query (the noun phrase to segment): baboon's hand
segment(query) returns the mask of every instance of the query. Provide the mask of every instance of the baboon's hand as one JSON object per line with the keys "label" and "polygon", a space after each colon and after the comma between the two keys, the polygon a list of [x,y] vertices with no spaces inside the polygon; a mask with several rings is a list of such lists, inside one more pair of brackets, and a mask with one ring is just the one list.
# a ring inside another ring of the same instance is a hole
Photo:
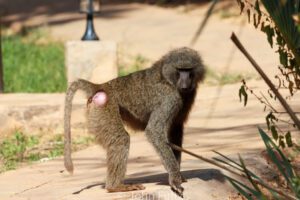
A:
{"label": "baboon's hand", "polygon": [[177,175],[169,175],[169,183],[173,192],[174,192],[179,196],[183,198],[183,194],[184,188],[181,186],[182,182],[182,178],[180,173]]}

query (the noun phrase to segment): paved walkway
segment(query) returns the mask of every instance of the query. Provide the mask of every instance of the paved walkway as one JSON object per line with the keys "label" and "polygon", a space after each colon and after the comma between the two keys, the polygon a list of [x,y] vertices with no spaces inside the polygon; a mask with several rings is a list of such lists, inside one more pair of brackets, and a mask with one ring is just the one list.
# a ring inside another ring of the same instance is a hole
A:
{"label": "paved walkway", "polygon": [[[44,199],[66,199],[70,200],[83,199],[141,199],[141,195],[153,195],[162,199],[177,199],[167,185],[167,175],[157,155],[142,133],[132,133],[130,155],[127,173],[127,181],[131,183],[143,183],[147,189],[142,192],[108,194],[102,187],[105,177],[105,154],[104,150],[96,146],[74,153],[75,171],[73,176],[68,175],[64,170],[62,158],[58,158],[44,163],[36,164],[13,171],[10,171],[0,175],[0,199],[29,199],[33,200]],[[263,145],[258,136],[257,126],[265,127],[265,121],[262,107],[250,96],[249,103],[246,108],[240,103],[237,95],[239,84],[225,86],[221,89],[217,87],[200,87],[194,108],[186,127],[184,147],[194,152],[207,157],[215,156],[210,150],[216,150],[233,157],[240,153],[245,156],[255,152],[259,157],[259,152]],[[232,189],[225,181],[222,176],[223,171],[187,155],[183,155],[182,170],[188,182],[184,183],[186,199],[221,199],[227,199]],[[1,95],[0,105],[14,106],[17,100],[22,102],[19,106],[27,107],[31,105],[58,105],[58,110],[55,116],[60,122],[62,118],[61,110],[64,94],[58,94],[49,95],[45,94],[37,95],[13,94],[11,95]],[[80,106],[75,113],[73,124],[82,120],[83,111]],[[263,87],[265,83],[252,81],[251,85],[257,88]],[[40,113],[44,120],[47,115],[46,113]],[[74,104],[80,104],[80,100],[76,99]],[[259,159],[254,156],[249,160]],[[49,111],[48,115],[55,115]],[[32,107],[32,111],[36,110]]]}

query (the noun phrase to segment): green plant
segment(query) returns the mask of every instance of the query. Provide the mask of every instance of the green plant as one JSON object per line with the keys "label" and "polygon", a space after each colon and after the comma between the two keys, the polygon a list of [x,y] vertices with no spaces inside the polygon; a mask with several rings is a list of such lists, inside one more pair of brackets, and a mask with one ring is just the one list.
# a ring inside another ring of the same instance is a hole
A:
{"label": "green plant", "polygon": [[[288,83],[288,88],[293,96],[293,89],[299,89],[300,85],[300,54],[299,50],[300,46],[300,34],[297,30],[296,24],[292,16],[300,12],[300,6],[299,8],[300,0],[271,0],[273,1],[265,0],[260,0],[266,9],[267,13],[261,12],[259,0],[256,0],[254,5],[247,0],[237,0],[240,6],[242,12],[246,10],[248,17],[249,24],[253,18],[253,25],[258,28],[267,35],[267,40],[273,49],[275,41],[277,45],[277,51],[275,51],[279,53],[279,60],[282,66],[280,69],[281,73],[285,78]],[[297,88],[292,88],[295,86]],[[279,85],[283,87],[283,85]],[[276,78],[280,79],[279,77]]]}
{"label": "green plant", "polygon": [[[64,150],[64,146],[63,135],[61,134],[56,134],[48,141],[42,146],[46,146],[47,148],[45,149],[47,149],[44,153],[42,157],[53,158],[63,155]],[[93,140],[93,138],[89,136],[84,136],[86,137],[81,136],[79,137],[74,137],[72,141],[72,146],[74,151],[76,151],[82,149],[87,146],[91,144]]]}
{"label": "green plant", "polygon": [[[16,131],[13,136],[10,137],[3,140],[0,144],[0,156],[4,163],[4,170],[14,169],[17,165],[17,162],[22,162],[26,159],[26,152],[28,149],[33,147],[39,143],[38,137],[34,136],[26,136],[23,132],[19,131]],[[31,155],[31,157],[35,156],[37,155]]]}
{"label": "green plant", "polygon": [[225,19],[235,17],[237,16],[236,12],[234,12],[228,8],[227,8],[220,10],[220,14],[219,12],[220,18]]}
{"label": "green plant", "polygon": [[122,64],[119,68],[119,77],[125,76],[136,71],[143,69],[148,62],[148,59],[147,59],[141,55],[136,55],[134,59],[133,64],[132,63],[129,67],[127,66],[122,66]]}
{"label": "green plant", "polygon": [[[0,173],[4,171],[15,169],[22,163],[29,163],[40,160],[44,158],[51,159],[62,155],[64,149],[63,134],[56,134],[50,138],[46,137],[44,140],[42,135],[38,136],[29,136],[20,131],[16,131],[13,135],[4,139],[0,144]],[[89,136],[79,136],[74,138],[72,142],[73,150],[76,151],[84,148],[92,143],[93,138]]]}
{"label": "green plant", "polygon": [[[249,24],[252,20],[254,26],[264,32],[271,47],[277,48],[280,63],[279,70],[280,74],[275,77],[278,81],[277,90],[282,89],[288,89],[290,94],[291,95],[285,98],[291,98],[300,88],[300,34],[297,29],[297,25],[292,17],[300,12],[300,0],[274,0],[270,1],[266,0],[256,0],[254,4],[253,4],[247,0],[237,0],[242,12],[245,11],[247,12]],[[273,139],[277,142],[280,147],[285,148],[286,146],[290,147],[293,145],[290,131],[282,131],[277,122],[282,122],[296,127],[296,122],[293,123],[288,120],[281,119],[282,113],[275,108],[262,92],[260,95],[256,94],[243,80],[243,84],[240,89],[239,93],[240,99],[244,98],[244,105],[247,105],[247,92],[251,93],[258,99],[260,103],[264,104],[264,110],[269,110],[266,118],[268,129],[272,134]],[[270,90],[268,90],[268,96],[275,101],[277,100],[277,96]],[[266,9],[267,13],[264,13],[260,8],[260,1]],[[293,119],[293,114],[289,113]]]}
{"label": "green plant", "polygon": [[292,187],[293,187],[295,192],[297,195],[297,197],[299,197],[300,191],[300,179],[298,176],[292,179]]}
{"label": "green plant", "polygon": [[48,154],[47,153],[47,157],[52,158],[59,156],[63,154],[64,145],[63,140],[63,135],[59,134],[60,135],[55,135],[54,138],[49,141],[50,146],[50,150]]}
{"label": "green plant", "polygon": [[4,36],[2,39],[3,56],[4,78],[5,92],[60,92],[65,91],[67,83],[65,74],[64,61],[64,48],[62,43],[54,42],[47,38],[44,31],[38,30],[33,30],[24,36],[20,35]]}
{"label": "green plant", "polygon": [[[223,156],[227,161],[220,161],[231,166],[234,165],[248,180],[251,186],[249,186],[232,178],[226,177],[230,182],[242,195],[248,199],[293,199],[295,200],[300,198],[300,179],[296,174],[290,162],[283,153],[280,148],[291,147],[293,146],[290,129],[285,132],[280,129],[278,122],[283,122],[293,126],[299,128],[299,121],[293,110],[292,110],[278,91],[280,89],[288,89],[290,93],[289,99],[300,89],[300,34],[297,30],[296,24],[292,16],[300,12],[300,0],[274,0],[270,1],[266,0],[256,0],[254,4],[247,0],[237,0],[242,12],[246,10],[249,23],[252,21],[254,26],[258,28],[267,35],[267,40],[273,49],[275,41],[281,67],[280,65],[279,69],[280,75],[275,76],[279,83],[276,89],[269,79],[260,68],[240,45],[237,45],[264,79],[270,88],[268,91],[270,98],[276,101],[278,97],[280,102],[284,107],[294,123],[289,120],[283,120],[278,117],[283,113],[275,109],[266,96],[262,92],[259,96],[250,88],[249,88],[244,80],[239,92],[240,99],[244,101],[244,105],[247,105],[248,91],[252,94],[265,106],[265,110],[270,110],[266,117],[266,122],[268,129],[271,133],[274,141],[261,129],[258,130],[266,147],[267,154],[271,161],[276,166],[279,177],[283,177],[287,186],[287,190],[282,186],[275,187],[269,185],[256,175],[247,169],[241,157],[239,163],[235,162]],[[266,9],[267,13],[262,12],[260,8],[260,1]],[[237,42],[237,38],[232,41]]]}
{"label": "green plant", "polygon": [[210,68],[208,68],[206,75],[205,83],[209,85],[221,85],[232,84],[237,83],[244,79],[248,80],[253,78],[254,76],[251,74],[233,73],[218,73]]}
{"label": "green plant", "polygon": [[[247,185],[233,178],[226,176],[228,180],[241,194],[249,200],[256,199],[260,199],[265,200],[270,199],[269,195],[270,196],[275,199],[296,199],[300,198],[300,178],[296,175],[292,166],[287,158],[281,150],[263,130],[259,128],[259,132],[262,139],[265,145],[267,152],[268,157],[270,157],[271,162],[275,165],[278,171],[279,175],[283,177],[287,183],[288,191],[285,191],[279,188],[275,188],[271,186],[265,182],[254,173],[249,170],[244,163],[243,159],[240,156],[240,163],[236,162],[229,158],[219,153],[225,160],[219,159],[215,159],[218,161],[233,167],[239,171],[243,173],[243,175],[249,182],[250,186]],[[268,192],[266,195],[261,188],[265,188]]]}

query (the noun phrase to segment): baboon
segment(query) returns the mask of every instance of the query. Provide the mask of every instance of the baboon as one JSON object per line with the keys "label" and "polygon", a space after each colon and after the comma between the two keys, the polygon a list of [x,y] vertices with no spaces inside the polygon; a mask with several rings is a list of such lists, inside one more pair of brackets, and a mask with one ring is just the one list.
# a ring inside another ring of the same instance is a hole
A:
{"label": "baboon", "polygon": [[[205,70],[198,52],[186,47],[170,51],[159,60],[150,68],[130,74],[126,76],[117,78],[103,84],[94,84],[85,80],[80,79],[72,83],[69,87],[66,93],[64,122],[65,142],[64,163],[67,170],[72,173],[73,171],[73,165],[71,157],[71,136],[70,127],[72,103],[73,96],[78,89],[85,91],[88,99],[87,104],[87,127],[89,132],[95,135],[96,141],[106,149],[107,153],[107,167],[106,188],[108,192],[113,192],[137,190],[145,189],[142,185],[138,184],[129,185],[123,183],[125,175],[129,149],[130,140],[129,135],[124,128],[123,121],[135,129],[144,130],[148,140],[152,144],[159,155],[163,164],[169,175],[169,183],[173,191],[182,196],[183,190],[181,184],[184,180],[180,172],[181,152],[171,149],[168,143],[172,143],[182,147],[183,139],[183,125],[187,118],[195,98],[198,83],[204,79]],[[103,97],[100,104],[93,100],[96,94]]]}

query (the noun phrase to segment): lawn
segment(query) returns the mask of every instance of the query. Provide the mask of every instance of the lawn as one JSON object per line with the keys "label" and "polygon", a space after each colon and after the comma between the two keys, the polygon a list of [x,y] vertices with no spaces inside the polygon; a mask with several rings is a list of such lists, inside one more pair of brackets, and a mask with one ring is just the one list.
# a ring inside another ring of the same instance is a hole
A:
{"label": "lawn", "polygon": [[2,40],[2,44],[4,72],[4,90],[6,93],[15,92],[27,92],[31,93],[54,92],[61,92],[65,91],[67,83],[66,79],[64,63],[64,47],[62,43],[48,40],[44,33],[38,30],[30,32],[24,36],[19,35],[3,36]]}

